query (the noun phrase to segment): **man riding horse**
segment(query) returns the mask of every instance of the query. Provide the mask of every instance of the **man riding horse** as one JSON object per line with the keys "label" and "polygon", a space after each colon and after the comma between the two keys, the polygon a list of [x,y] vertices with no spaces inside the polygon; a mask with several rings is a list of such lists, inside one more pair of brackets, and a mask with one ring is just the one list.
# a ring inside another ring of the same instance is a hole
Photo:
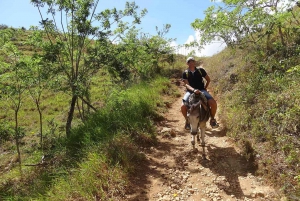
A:
{"label": "man riding horse", "polygon": [[[217,109],[217,104],[213,97],[208,93],[207,88],[208,87],[210,82],[210,78],[206,71],[201,67],[196,67],[196,62],[194,58],[192,57],[188,57],[186,61],[188,68],[183,72],[182,77],[183,81],[185,84],[186,88],[186,92],[183,98],[183,102],[181,107],[181,111],[186,121],[185,124],[185,129],[189,130],[191,129],[189,120],[187,116],[188,106],[188,102],[189,98],[192,93],[198,94],[202,93],[206,97],[208,104],[210,108],[210,113],[211,117],[210,120],[210,124],[212,128],[216,128],[219,126],[215,118],[215,116]],[[206,83],[204,83],[203,77],[206,81]]]}

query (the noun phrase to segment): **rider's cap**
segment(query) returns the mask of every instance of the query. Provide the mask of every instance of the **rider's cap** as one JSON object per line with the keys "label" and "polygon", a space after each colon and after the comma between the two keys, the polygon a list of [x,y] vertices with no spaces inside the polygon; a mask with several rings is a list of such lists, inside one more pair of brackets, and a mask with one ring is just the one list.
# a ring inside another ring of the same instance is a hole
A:
{"label": "rider's cap", "polygon": [[186,63],[187,63],[192,60],[195,61],[194,57],[188,57],[186,61]]}

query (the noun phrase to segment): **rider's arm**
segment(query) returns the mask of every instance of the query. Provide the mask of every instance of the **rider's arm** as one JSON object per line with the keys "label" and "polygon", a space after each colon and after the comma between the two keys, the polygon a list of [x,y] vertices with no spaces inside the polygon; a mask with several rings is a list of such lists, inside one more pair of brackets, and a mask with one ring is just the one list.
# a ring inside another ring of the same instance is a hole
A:
{"label": "rider's arm", "polygon": [[210,82],[210,78],[208,74],[207,73],[205,77],[204,77],[206,81],[205,88],[206,91],[208,87]]}
{"label": "rider's arm", "polygon": [[184,79],[183,81],[185,84],[186,89],[190,91],[193,91],[194,93],[195,89],[194,88],[190,86],[188,80]]}

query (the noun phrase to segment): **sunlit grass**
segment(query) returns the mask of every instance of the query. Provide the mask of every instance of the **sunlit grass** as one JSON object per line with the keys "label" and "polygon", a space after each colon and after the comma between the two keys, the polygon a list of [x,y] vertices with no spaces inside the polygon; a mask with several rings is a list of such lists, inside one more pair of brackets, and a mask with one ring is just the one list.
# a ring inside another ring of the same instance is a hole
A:
{"label": "sunlit grass", "polygon": [[[171,85],[169,80],[165,78],[156,78],[151,82],[146,82],[131,87],[125,90],[120,90],[119,86],[115,86],[106,97],[105,106],[94,113],[82,124],[72,130],[71,136],[66,140],[63,136],[59,137],[50,135],[44,140],[50,140],[48,149],[46,153],[42,153],[38,146],[38,141],[33,140],[30,136],[26,136],[26,144],[21,147],[23,161],[22,162],[23,177],[21,177],[18,167],[11,167],[9,172],[2,172],[0,191],[0,197],[7,200],[13,200],[22,198],[22,200],[64,200],[76,198],[77,199],[81,198],[87,200],[96,199],[111,200],[115,200],[115,197],[122,197],[128,174],[134,172],[136,163],[144,160],[144,156],[138,152],[139,146],[152,146],[155,142],[155,130],[153,126],[153,120],[159,116],[160,107],[164,108],[165,105],[159,106],[163,95],[174,96],[176,89]],[[48,155],[44,165],[28,166],[23,165],[33,165],[41,163],[41,159],[43,155]],[[11,152],[9,157],[16,156],[16,153]],[[10,150],[14,150],[12,142]],[[14,188],[14,192],[6,190]],[[29,135],[35,136],[34,132]]]}
{"label": "sunlit grass", "polygon": [[[207,70],[212,79],[211,85],[215,93],[219,106],[218,113],[228,130],[227,135],[236,140],[238,145],[244,150],[245,142],[253,146],[253,154],[260,157],[256,161],[260,168],[257,173],[261,173],[273,183],[282,187],[282,192],[296,193],[295,189],[300,189],[300,183],[295,179],[299,173],[300,169],[298,165],[300,156],[299,144],[300,118],[299,103],[300,97],[299,82],[299,72],[288,73],[283,71],[283,67],[277,57],[269,57],[267,62],[260,62],[255,54],[247,52],[248,49],[244,49],[232,51],[228,49],[212,57],[204,59]],[[289,60],[296,62],[298,57],[292,58]],[[292,182],[295,187],[290,187]],[[277,172],[281,172],[279,178]],[[244,153],[245,156],[250,153]]]}

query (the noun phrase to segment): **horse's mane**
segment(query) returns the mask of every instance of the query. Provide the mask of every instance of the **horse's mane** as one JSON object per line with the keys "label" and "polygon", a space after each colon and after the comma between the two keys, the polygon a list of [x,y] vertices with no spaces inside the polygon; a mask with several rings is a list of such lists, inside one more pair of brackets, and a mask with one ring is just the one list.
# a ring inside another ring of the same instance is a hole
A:
{"label": "horse's mane", "polygon": [[207,105],[207,100],[204,94],[202,92],[198,94],[194,93],[192,93],[189,97],[189,105],[192,105],[199,102],[200,100],[205,104]]}

